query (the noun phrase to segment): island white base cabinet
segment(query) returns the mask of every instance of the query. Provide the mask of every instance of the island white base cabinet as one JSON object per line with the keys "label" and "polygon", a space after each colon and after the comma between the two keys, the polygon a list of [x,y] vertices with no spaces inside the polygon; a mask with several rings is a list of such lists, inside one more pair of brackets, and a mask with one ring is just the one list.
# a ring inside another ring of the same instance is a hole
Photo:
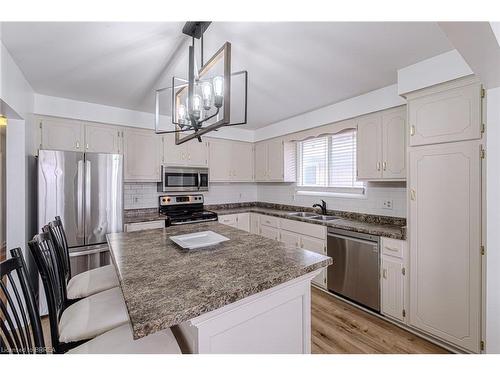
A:
{"label": "island white base cabinet", "polygon": [[209,354],[310,354],[311,350],[311,280],[321,272],[320,269],[270,289],[253,295],[185,322],[173,329],[182,348],[190,353]]}

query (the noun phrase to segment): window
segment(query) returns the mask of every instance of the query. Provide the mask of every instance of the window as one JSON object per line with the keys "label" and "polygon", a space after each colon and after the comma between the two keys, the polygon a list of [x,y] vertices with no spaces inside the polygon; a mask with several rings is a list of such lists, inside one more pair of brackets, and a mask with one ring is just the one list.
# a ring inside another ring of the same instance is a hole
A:
{"label": "window", "polygon": [[297,186],[311,188],[313,188],[308,190],[318,190],[318,188],[328,188],[322,191],[327,191],[343,193],[363,193],[364,189],[364,183],[360,181],[356,181],[356,134],[355,130],[349,130],[330,136],[326,136],[298,142],[298,177]]}

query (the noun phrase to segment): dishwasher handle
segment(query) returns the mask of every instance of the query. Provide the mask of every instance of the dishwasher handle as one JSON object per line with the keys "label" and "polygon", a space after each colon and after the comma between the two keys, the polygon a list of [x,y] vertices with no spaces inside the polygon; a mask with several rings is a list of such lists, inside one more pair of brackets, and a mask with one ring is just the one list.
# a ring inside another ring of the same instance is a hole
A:
{"label": "dishwasher handle", "polygon": [[378,242],[354,237],[345,236],[340,234],[334,233],[328,233],[327,237],[332,237],[344,239],[349,241],[353,241],[370,245],[379,247],[378,246]]}

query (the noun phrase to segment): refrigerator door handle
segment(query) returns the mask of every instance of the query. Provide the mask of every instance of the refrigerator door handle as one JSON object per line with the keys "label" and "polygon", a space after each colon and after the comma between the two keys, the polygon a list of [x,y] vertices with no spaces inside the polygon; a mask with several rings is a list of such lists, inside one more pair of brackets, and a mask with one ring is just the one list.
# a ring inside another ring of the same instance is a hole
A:
{"label": "refrigerator door handle", "polygon": [[76,234],[78,238],[84,238],[84,187],[83,183],[84,177],[84,160],[78,160],[77,165],[76,193],[77,197],[76,202],[76,216],[77,234]]}
{"label": "refrigerator door handle", "polygon": [[90,229],[91,205],[91,164],[90,160],[85,160],[85,242],[86,244],[88,239],[90,235]]}

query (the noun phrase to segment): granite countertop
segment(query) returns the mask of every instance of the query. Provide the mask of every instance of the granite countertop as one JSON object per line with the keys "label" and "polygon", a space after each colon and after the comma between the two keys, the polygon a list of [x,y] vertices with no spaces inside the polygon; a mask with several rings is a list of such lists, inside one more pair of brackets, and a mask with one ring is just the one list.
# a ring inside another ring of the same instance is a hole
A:
{"label": "granite countertop", "polygon": [[[406,240],[406,226],[377,222],[373,222],[360,220],[339,216],[339,219],[323,222],[301,217],[287,215],[291,212],[295,212],[298,210],[281,209],[253,206],[243,206],[231,208],[216,208],[211,210],[221,215],[250,212],[259,213],[272,216],[327,226],[328,227],[352,231],[402,240]],[[328,214],[339,215],[335,211]],[[358,217],[369,216],[367,215],[358,215]]]}
{"label": "granite countertop", "polygon": [[148,208],[146,209],[129,209],[124,211],[124,224],[128,224],[142,222],[161,220],[166,220],[167,216],[160,214],[158,208]]}
{"label": "granite countertop", "polygon": [[[326,256],[291,246],[215,222],[196,224],[126,233],[115,233],[107,235],[111,256],[116,269],[133,330],[134,340],[175,325],[291,280],[331,264],[332,260]],[[212,248],[185,251],[170,241],[170,236],[197,232],[211,230],[231,239]]]}

